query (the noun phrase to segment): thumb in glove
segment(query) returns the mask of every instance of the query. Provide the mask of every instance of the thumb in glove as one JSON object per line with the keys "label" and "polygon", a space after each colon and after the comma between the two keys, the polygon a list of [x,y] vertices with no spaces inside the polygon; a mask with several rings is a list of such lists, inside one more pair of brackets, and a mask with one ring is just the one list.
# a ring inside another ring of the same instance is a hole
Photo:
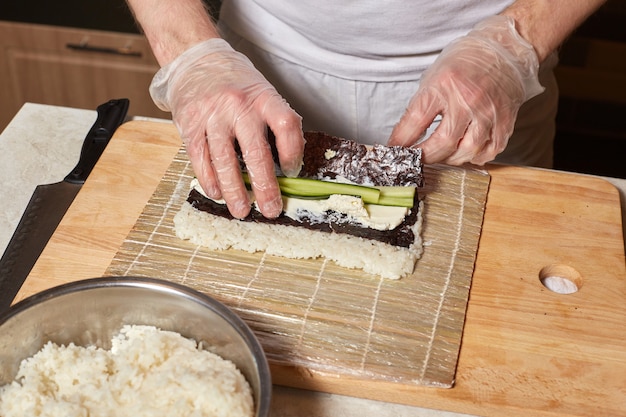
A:
{"label": "thumb in glove", "polygon": [[[393,130],[389,140],[389,145],[420,146],[423,151],[425,163],[445,162],[454,166],[468,162],[481,165],[492,160],[504,150],[512,133],[519,109],[524,102],[544,91],[538,80],[539,62],[533,47],[516,32],[514,19],[499,15],[489,18],[478,24],[472,31],[448,45],[422,76],[418,90],[410,102],[407,110]],[[442,119],[432,134],[422,142],[423,135],[438,115]]]}

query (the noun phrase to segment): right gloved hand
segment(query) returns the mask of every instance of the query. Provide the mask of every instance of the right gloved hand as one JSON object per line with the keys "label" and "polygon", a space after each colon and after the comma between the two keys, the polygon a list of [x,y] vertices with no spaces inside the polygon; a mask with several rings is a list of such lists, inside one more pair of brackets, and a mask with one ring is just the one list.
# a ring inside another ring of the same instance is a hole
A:
{"label": "right gloved hand", "polygon": [[[388,145],[419,146],[423,149],[425,163],[443,162],[453,165],[460,165],[467,162],[481,165],[492,160],[504,150],[512,133],[519,109],[523,103],[543,91],[538,78],[539,63],[534,47],[521,37],[515,27],[515,21],[510,17],[500,15],[487,18],[466,35],[454,41],[444,49],[432,65],[423,74],[418,90],[401,119],[395,127],[389,140]],[[422,136],[437,117],[441,115],[441,121],[430,137],[421,142]]]}
{"label": "right gloved hand", "polygon": [[215,199],[223,198],[231,214],[237,218],[244,218],[249,212],[251,207],[247,191],[242,178],[234,144],[237,140],[252,183],[252,188],[261,213],[270,218],[278,216],[282,209],[282,200],[275,174],[275,168],[267,138],[267,126],[275,133],[281,169],[286,176],[296,176],[301,168],[305,141],[303,136],[301,118],[288,104],[244,55],[235,51],[224,39],[214,38],[198,44],[186,51],[156,74],[150,86],[150,93],[156,105],[162,110],[171,111],[173,120],[183,140],[195,174],[207,195]]}

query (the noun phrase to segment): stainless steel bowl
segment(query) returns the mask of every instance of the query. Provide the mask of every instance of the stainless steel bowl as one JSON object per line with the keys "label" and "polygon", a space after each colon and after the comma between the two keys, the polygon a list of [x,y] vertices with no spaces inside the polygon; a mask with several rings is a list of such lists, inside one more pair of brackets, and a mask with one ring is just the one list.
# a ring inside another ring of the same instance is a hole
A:
{"label": "stainless steel bowl", "polygon": [[264,351],[253,333],[243,320],[223,304],[212,298],[190,288],[170,282],[148,278],[122,277],[107,277],[79,281],[59,286],[34,295],[14,305],[0,316],[0,386],[13,380],[22,360],[35,354],[48,340],[59,344],[94,345],[108,350],[112,336],[125,324],[138,324],[155,326],[164,330],[175,331],[186,337],[196,340],[215,353],[235,363],[250,383],[255,399],[256,417],[268,417],[272,390],[271,376]]}

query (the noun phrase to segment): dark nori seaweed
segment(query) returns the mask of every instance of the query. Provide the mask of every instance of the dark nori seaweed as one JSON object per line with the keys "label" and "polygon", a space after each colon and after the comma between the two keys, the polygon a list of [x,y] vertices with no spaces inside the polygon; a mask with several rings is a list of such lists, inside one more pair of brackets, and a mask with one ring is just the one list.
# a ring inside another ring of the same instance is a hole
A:
{"label": "dark nori seaweed", "polygon": [[[388,186],[424,186],[423,167],[421,160],[421,148],[391,147],[380,145],[368,146],[352,141],[339,138],[320,132],[305,132],[306,144],[301,177],[320,179],[342,177],[350,181],[365,185]],[[414,205],[402,223],[392,230],[375,230],[346,222],[336,223],[330,221],[325,223],[313,222],[304,217],[297,221],[282,214],[274,219],[268,219],[254,209],[243,221],[301,227],[328,233],[342,233],[377,241],[400,247],[408,248],[414,241],[415,237],[411,227],[416,222],[419,208],[417,190],[414,199]],[[186,199],[196,209],[218,216],[234,220],[226,206],[205,197],[193,188]],[[277,158],[275,138],[270,130],[268,140],[276,162]],[[326,156],[329,150],[331,158]]]}

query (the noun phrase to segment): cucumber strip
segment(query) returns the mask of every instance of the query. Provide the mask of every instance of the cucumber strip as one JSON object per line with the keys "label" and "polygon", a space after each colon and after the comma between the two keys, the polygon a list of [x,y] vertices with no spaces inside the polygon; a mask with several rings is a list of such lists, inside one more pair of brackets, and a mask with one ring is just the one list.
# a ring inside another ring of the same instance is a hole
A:
{"label": "cucumber strip", "polygon": [[[379,201],[380,192],[377,188],[364,186],[353,184],[329,182],[314,179],[294,177],[277,177],[278,183],[282,193],[296,197],[302,197],[324,199],[334,194],[349,195],[360,197],[364,203],[375,204]],[[242,173],[245,184],[250,184],[250,180],[248,174],[244,172]]]}
{"label": "cucumber strip", "polygon": [[379,201],[380,191],[375,188],[352,184],[329,182],[305,178],[278,177],[277,179],[282,192],[288,194],[306,197],[314,197],[327,198],[331,195],[336,194],[356,196],[361,198],[364,203],[368,203],[375,204]]}
{"label": "cucumber strip", "polygon": [[416,187],[412,186],[376,186],[375,188],[379,189],[381,193],[381,196],[395,197],[406,198],[413,198],[415,193]]}
{"label": "cucumber strip", "polygon": [[[388,206],[413,207],[415,191],[415,187],[400,186],[396,187],[391,186],[385,187],[372,187],[354,184],[324,181],[315,179],[295,177],[277,177],[278,183],[282,194],[288,196],[297,198],[318,199],[325,199],[334,194],[348,195],[353,196],[360,197],[365,204],[375,204]],[[250,180],[247,172],[242,172],[243,179],[246,184],[250,186]]]}
{"label": "cucumber strip", "polygon": [[390,206],[401,207],[412,208],[414,205],[414,200],[406,198],[398,197],[389,197],[383,198],[382,196],[376,204],[382,206]]}
{"label": "cucumber strip", "polygon": [[413,207],[416,187],[408,186],[381,186],[377,187],[381,193],[377,204],[382,205],[390,206]]}

